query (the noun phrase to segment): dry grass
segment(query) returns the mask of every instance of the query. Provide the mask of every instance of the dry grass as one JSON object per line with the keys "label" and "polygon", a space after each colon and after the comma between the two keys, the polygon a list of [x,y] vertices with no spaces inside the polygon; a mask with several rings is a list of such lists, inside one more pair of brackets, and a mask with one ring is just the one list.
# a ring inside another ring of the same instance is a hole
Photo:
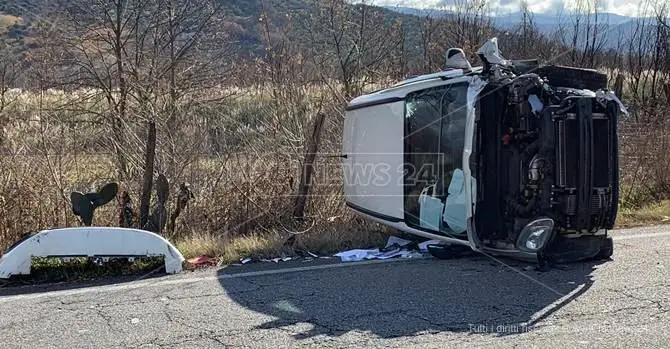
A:
{"label": "dry grass", "polygon": [[[195,197],[177,222],[175,233],[166,237],[176,242],[186,256],[212,255],[235,262],[242,256],[269,256],[283,253],[291,255],[297,248],[325,254],[344,248],[376,245],[384,240],[377,225],[362,220],[346,210],[342,197],[339,161],[318,156],[314,183],[306,214],[306,222],[298,224],[290,218],[293,198],[299,177],[304,148],[304,136],[308,131],[315,104],[305,99],[304,114],[278,111],[263,88],[226,90],[224,94],[235,95],[222,104],[202,105],[191,115],[185,115],[174,145],[163,137],[170,130],[160,127],[156,169],[167,176],[171,185],[171,200],[175,197],[179,184],[188,181]],[[143,153],[143,124],[127,124],[131,145],[124,152],[130,160],[129,178],[120,182],[117,178],[117,159],[106,142],[109,135],[108,124],[80,110],[100,108],[91,97],[97,91],[78,91],[74,93],[48,92],[44,94],[16,91],[9,115],[11,120],[2,130],[6,139],[0,148],[0,167],[4,168],[0,176],[0,249],[4,249],[26,232],[80,224],[68,205],[71,191],[91,192],[111,181],[119,182],[121,190],[129,191],[136,210],[139,200]],[[328,153],[339,152],[339,135],[342,121],[335,105],[322,109],[330,112],[329,123],[322,140],[322,151]],[[116,225],[118,209],[113,202],[97,210],[93,225],[106,226]],[[297,234],[295,246],[283,246],[292,233],[306,230],[305,234]],[[61,105],[73,105],[78,112],[53,108]],[[311,92],[317,96],[326,93],[322,87]],[[172,145],[179,152],[170,154],[168,150]],[[213,129],[222,131],[215,135],[207,134]]]}
{"label": "dry grass", "polygon": [[16,24],[22,24],[23,21],[21,17],[11,16],[13,15],[1,14],[0,12],[0,32],[5,30],[9,27]]}
{"label": "dry grass", "polygon": [[287,239],[287,234],[271,233],[263,233],[237,237],[228,239],[224,237],[209,235],[198,235],[176,243],[177,247],[187,259],[203,255],[220,258],[226,264],[239,262],[242,258],[269,259],[281,256],[296,256],[297,251],[308,251],[323,256],[347,249],[354,248],[378,247],[384,244],[388,236],[380,227],[378,231],[343,231],[339,230],[329,231],[322,230],[318,232],[296,235],[295,245],[290,247],[284,245]]}
{"label": "dry grass", "polygon": [[670,221],[670,200],[664,200],[662,202],[648,205],[637,209],[624,209],[619,212],[617,223],[617,227],[624,228],[644,226],[666,224]]}

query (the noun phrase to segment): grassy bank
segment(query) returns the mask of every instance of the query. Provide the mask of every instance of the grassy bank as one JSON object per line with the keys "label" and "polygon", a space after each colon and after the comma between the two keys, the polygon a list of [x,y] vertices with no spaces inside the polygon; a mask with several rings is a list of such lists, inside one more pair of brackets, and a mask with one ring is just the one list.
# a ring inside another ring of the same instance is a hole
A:
{"label": "grassy bank", "polygon": [[[293,235],[265,233],[226,239],[215,236],[201,236],[178,242],[177,247],[187,259],[204,255],[220,258],[224,264],[237,263],[243,258],[268,259],[285,256],[290,257],[304,255],[309,252],[322,256],[330,255],[343,250],[355,248],[365,248],[382,246],[388,240],[388,235],[382,232],[384,228],[380,228],[375,231],[337,231],[313,233],[301,233]],[[293,243],[286,244],[287,240]]]}
{"label": "grassy bank", "polygon": [[622,228],[627,228],[645,226],[664,224],[668,224],[670,221],[670,200],[665,200],[661,202],[650,204],[640,208],[635,209],[631,208],[624,208],[619,213],[617,223],[617,227]]}

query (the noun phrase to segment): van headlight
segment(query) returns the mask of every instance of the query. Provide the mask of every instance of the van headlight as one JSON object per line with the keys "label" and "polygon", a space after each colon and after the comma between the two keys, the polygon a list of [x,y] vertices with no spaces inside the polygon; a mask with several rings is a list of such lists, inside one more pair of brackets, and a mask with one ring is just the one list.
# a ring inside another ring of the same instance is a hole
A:
{"label": "van headlight", "polygon": [[551,237],[554,227],[554,221],[549,218],[542,218],[531,222],[523,228],[517,240],[517,248],[526,252],[537,252],[544,246]]}

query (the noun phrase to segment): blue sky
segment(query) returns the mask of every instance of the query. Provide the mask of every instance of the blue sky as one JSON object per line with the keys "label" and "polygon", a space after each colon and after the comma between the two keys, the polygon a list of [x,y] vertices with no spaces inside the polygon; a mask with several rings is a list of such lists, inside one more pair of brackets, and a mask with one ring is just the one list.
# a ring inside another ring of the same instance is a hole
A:
{"label": "blue sky", "polygon": [[[596,4],[601,11],[632,17],[639,16],[644,9],[649,7],[641,4],[650,5],[652,9],[654,5],[648,3],[660,0],[555,0],[525,0],[532,12],[551,14],[561,10],[569,11],[575,8],[579,2],[585,3]],[[467,2],[471,2],[471,0],[367,0],[366,3],[382,6],[402,6],[420,8],[437,8],[454,9],[459,4]],[[503,14],[518,11],[520,7],[521,0],[490,0],[488,3],[492,13],[490,14]]]}

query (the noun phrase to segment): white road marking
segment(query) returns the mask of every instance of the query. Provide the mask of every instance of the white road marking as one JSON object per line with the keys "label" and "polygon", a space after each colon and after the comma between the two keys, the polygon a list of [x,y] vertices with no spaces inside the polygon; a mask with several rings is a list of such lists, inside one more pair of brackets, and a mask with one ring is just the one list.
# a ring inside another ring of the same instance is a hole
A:
{"label": "white road marking", "polygon": [[636,234],[632,233],[627,235],[614,235],[613,238],[615,241],[626,240],[638,239],[647,238],[655,238],[670,237],[670,230],[669,232],[649,233],[644,233]]}
{"label": "white road marking", "polygon": [[331,269],[352,267],[366,265],[381,264],[430,259],[427,257],[403,259],[373,260],[357,262],[351,262],[300,267],[257,271],[251,272],[217,275],[219,276],[191,277],[156,281],[154,280],[146,280],[133,282],[128,284],[116,285],[106,285],[70,290],[51,291],[40,293],[19,295],[0,297],[0,303],[11,301],[33,299],[48,297],[69,296],[90,293],[100,293],[135,289],[152,286],[161,286],[186,284],[198,282],[262,276]]}
{"label": "white road marking", "polygon": [[[95,286],[86,288],[71,290],[50,291],[41,293],[26,294],[0,297],[0,303],[4,303],[12,301],[36,299],[48,297],[70,296],[91,293],[98,293],[119,291],[136,289],[145,287],[156,286],[178,285],[191,283],[261,276],[313,271],[343,268],[367,265],[400,262],[404,262],[416,260],[423,260],[429,258],[413,258],[409,259],[371,260],[370,261],[354,262],[310,266],[268,270],[213,276],[195,277],[189,277],[156,281],[154,280],[147,280],[132,282],[128,284]],[[637,234],[624,231],[616,231],[613,235],[614,241],[653,238],[670,237],[670,231],[666,231],[655,233],[641,233]]]}
{"label": "white road marking", "polygon": [[583,283],[577,287],[572,291],[553,302],[549,305],[532,315],[529,320],[521,324],[526,327],[530,327],[536,324],[542,319],[546,317],[556,310],[559,309],[573,298],[586,287]]}

